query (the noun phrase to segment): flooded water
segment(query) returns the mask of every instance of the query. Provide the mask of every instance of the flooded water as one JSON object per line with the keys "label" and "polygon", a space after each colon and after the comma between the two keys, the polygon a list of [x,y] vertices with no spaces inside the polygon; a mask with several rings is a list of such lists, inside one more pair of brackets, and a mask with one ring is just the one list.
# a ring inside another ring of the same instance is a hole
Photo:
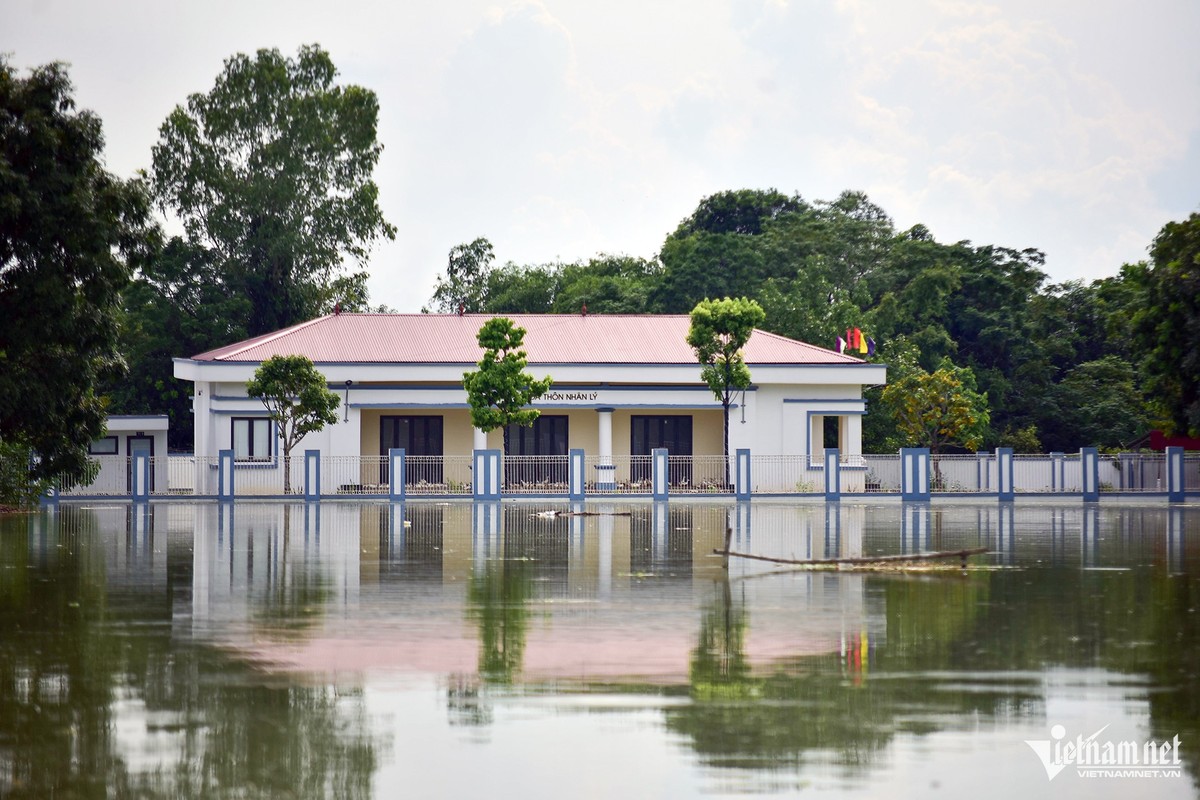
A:
{"label": "flooded water", "polygon": [[[1200,759],[1200,506],[1045,503],[579,505],[590,514],[568,516],[569,506],[410,503],[406,504],[72,506],[36,515],[0,517],[0,798],[140,797],[495,797],[556,798],[776,796],[1194,797]],[[786,558],[848,557],[985,546],[969,568],[909,574],[794,571],[764,562],[716,556],[728,534],[732,551]]]}

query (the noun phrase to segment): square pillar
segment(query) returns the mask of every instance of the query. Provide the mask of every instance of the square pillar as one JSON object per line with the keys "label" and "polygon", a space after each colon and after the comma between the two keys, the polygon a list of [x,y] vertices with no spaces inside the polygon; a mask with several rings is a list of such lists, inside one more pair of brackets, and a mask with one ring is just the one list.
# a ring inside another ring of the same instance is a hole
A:
{"label": "square pillar", "polygon": [[735,495],[737,500],[746,500],[750,499],[752,489],[751,474],[751,452],[749,448],[740,448],[736,451],[735,478]]}
{"label": "square pillar", "polygon": [[1167,483],[1168,501],[1172,503],[1183,502],[1185,498],[1186,485],[1185,480],[1185,474],[1184,447],[1167,447],[1165,455],[1167,474]]}
{"label": "square pillar", "polygon": [[1065,454],[1061,452],[1050,452],[1051,464],[1051,490],[1054,492],[1060,492],[1065,490]]}
{"label": "square pillar", "polygon": [[900,452],[901,458],[901,494],[903,500],[930,500],[930,448],[902,448]]}
{"label": "square pillar", "polygon": [[502,451],[497,449],[474,450],[473,459],[473,481],[474,499],[479,500],[499,500],[501,496],[502,456]]}
{"label": "square pillar", "polygon": [[233,500],[235,495],[235,483],[234,476],[235,466],[234,453],[232,449],[218,451],[218,497],[222,500]]}
{"label": "square pillar", "polygon": [[583,500],[585,496],[585,480],[586,476],[585,453],[580,447],[569,450],[569,499],[573,501]]}
{"label": "square pillar", "polygon": [[131,489],[132,499],[136,502],[144,502],[149,499],[150,491],[150,457],[145,453],[136,453],[132,460],[132,472]]}
{"label": "square pillar", "polygon": [[841,496],[840,481],[840,451],[835,448],[825,449],[824,456],[824,482],[825,500],[830,501],[839,501]]}
{"label": "square pillar", "polygon": [[393,502],[400,502],[404,500],[406,495],[406,450],[402,448],[390,448],[388,453],[389,465],[389,499]]}
{"label": "square pillar", "polygon": [[1001,447],[996,449],[997,473],[997,493],[999,501],[1010,501],[1015,498],[1013,449],[1008,447]]}
{"label": "square pillar", "polygon": [[669,469],[668,450],[664,448],[654,448],[652,452],[652,492],[654,500],[667,500],[669,491]]}
{"label": "square pillar", "polygon": [[1085,447],[1080,450],[1082,477],[1082,499],[1086,502],[1099,501],[1099,458],[1098,449],[1094,447]]}
{"label": "square pillar", "polygon": [[315,449],[307,449],[304,455],[304,479],[305,485],[304,492],[306,501],[315,501],[320,499],[321,489],[320,466],[320,451]]}

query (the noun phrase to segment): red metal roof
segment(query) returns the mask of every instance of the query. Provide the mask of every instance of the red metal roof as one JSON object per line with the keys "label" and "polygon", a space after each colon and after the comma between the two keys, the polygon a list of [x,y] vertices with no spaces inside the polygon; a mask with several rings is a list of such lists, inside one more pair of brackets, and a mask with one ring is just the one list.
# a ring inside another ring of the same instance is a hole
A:
{"label": "red metal roof", "polygon": [[[260,362],[275,355],[304,355],[315,363],[476,363],[483,354],[475,338],[482,323],[493,316],[506,316],[527,331],[524,342],[529,364],[696,364],[696,356],[685,340],[691,321],[687,315],[500,315],[358,314],[345,313],[323,317],[194,356],[193,361]],[[744,349],[748,364],[863,364],[860,359],[756,329]]]}

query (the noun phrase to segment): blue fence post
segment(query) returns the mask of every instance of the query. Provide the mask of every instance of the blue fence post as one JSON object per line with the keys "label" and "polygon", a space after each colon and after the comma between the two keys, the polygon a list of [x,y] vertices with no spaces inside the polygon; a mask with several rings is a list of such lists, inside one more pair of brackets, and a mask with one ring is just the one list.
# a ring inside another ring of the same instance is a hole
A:
{"label": "blue fence post", "polygon": [[1173,503],[1178,502],[1183,502],[1185,498],[1184,447],[1173,446],[1166,448],[1165,456],[1167,473],[1167,481],[1168,501]]}
{"label": "blue fence post", "polygon": [[669,467],[668,450],[664,448],[654,448],[652,452],[652,492],[654,500],[667,500],[669,492]]}
{"label": "blue fence post", "polygon": [[502,484],[502,451],[497,449],[481,449],[474,451],[473,464],[473,487],[475,500],[500,501]]}
{"label": "blue fence post", "polygon": [[218,454],[218,497],[222,500],[233,500],[235,495],[234,467],[235,463],[233,450],[220,450]]}
{"label": "blue fence post", "polygon": [[997,496],[1000,501],[1011,501],[1015,498],[1014,475],[1014,462],[1013,449],[1009,447],[998,447],[995,452],[997,465]]}
{"label": "blue fence post", "polygon": [[841,496],[840,451],[836,448],[826,448],[824,454],[824,484],[825,500],[830,501],[839,501]]}
{"label": "blue fence post", "polygon": [[901,448],[901,494],[903,500],[930,500],[930,450],[926,448]]}
{"label": "blue fence post", "polygon": [[315,449],[307,449],[304,455],[304,473],[305,485],[304,492],[306,501],[319,501],[321,493],[320,460],[320,451]]}
{"label": "blue fence post", "polygon": [[1099,484],[1099,456],[1098,449],[1094,447],[1084,447],[1080,451],[1082,478],[1082,499],[1086,502],[1098,501],[1100,493]]}
{"label": "blue fence post", "polygon": [[144,453],[135,453],[133,457],[131,491],[134,502],[144,502],[148,500],[150,492],[150,457]]}
{"label": "blue fence post", "polygon": [[752,491],[751,460],[751,452],[749,448],[740,448],[736,450],[735,475],[735,496],[737,500],[750,500]]}
{"label": "blue fence post", "polygon": [[394,502],[401,502],[405,500],[406,494],[406,450],[402,448],[390,448],[388,452],[389,464],[389,501]]}
{"label": "blue fence post", "polygon": [[575,448],[569,450],[569,500],[574,501],[582,501],[585,496],[586,463],[584,450],[580,448]]}
{"label": "blue fence post", "polygon": [[1065,454],[1062,452],[1050,452],[1051,464],[1051,490],[1054,492],[1062,492],[1065,488]]}

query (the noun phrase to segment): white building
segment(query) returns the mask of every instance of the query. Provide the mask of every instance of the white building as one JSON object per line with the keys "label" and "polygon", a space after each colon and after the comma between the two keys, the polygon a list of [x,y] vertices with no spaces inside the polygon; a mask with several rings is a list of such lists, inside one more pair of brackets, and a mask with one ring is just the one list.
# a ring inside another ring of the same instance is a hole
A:
{"label": "white building", "polygon": [[[462,378],[483,355],[475,336],[488,315],[343,314],[324,316],[290,328],[175,361],[175,376],[194,382],[195,456],[210,457],[232,448],[239,471],[268,468],[278,463],[278,442],[262,403],[246,394],[246,385],[264,359],[278,355],[304,355],[314,362],[343,400],[338,423],[308,437],[297,450],[318,449],[324,459],[382,457],[392,448],[404,448],[410,457],[467,458],[474,449],[501,448],[503,432],[482,433],[472,427]],[[563,456],[576,447],[605,464],[618,464],[616,480],[636,479],[630,459],[664,446],[674,457],[719,457],[722,453],[722,408],[700,377],[700,366],[686,340],[690,319],[685,315],[505,315],[527,331],[524,345],[531,375],[554,377],[551,391],[534,404],[542,413],[533,428],[513,430],[508,455]],[[744,350],[754,385],[738,398],[730,413],[730,453],[748,447],[755,456],[805,456],[818,465],[826,447],[837,447],[851,465],[860,457],[864,387],[886,382],[886,367],[762,331],[755,331]],[[863,477],[850,475],[847,490]]]}

